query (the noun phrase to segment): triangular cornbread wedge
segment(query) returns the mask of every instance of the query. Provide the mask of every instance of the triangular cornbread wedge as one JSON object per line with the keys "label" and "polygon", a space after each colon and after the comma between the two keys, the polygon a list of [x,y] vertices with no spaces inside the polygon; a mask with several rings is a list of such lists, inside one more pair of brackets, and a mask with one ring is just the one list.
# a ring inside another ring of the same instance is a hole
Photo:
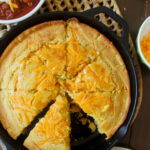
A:
{"label": "triangular cornbread wedge", "polygon": [[55,103],[50,106],[50,108],[46,114],[36,125],[27,138],[24,143],[24,146],[30,150],[69,150],[70,148],[70,121],[69,104],[66,98],[62,96],[59,95],[56,99]]}

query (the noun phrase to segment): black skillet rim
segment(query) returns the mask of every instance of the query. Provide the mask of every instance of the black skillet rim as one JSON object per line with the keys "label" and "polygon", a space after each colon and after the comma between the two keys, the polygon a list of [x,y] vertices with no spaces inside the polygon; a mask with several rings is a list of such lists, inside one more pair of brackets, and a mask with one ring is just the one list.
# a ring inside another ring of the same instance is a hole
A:
{"label": "black skillet rim", "polygon": [[[117,36],[107,27],[93,18],[92,18],[90,14],[88,16],[88,11],[86,15],[84,13],[72,12],[48,12],[50,13],[40,14],[42,15],[33,16],[15,26],[1,39],[0,40],[0,53],[2,53],[7,45],[11,41],[20,33],[26,29],[33,26],[34,25],[50,20],[66,20],[73,17],[76,17],[79,21],[84,23],[96,29],[106,36],[106,37],[112,41],[119,51],[125,63],[130,77],[131,91],[131,103],[129,111],[126,119],[122,126],[121,126],[112,138],[106,142],[104,148],[101,149],[109,149],[119,141],[126,134],[130,124],[135,112],[138,96],[138,83],[137,76],[133,61],[129,52],[128,44],[128,40],[124,41],[126,40]],[[96,146],[92,148],[93,150],[99,148],[98,138],[95,144]],[[9,147],[8,141],[4,140],[5,144]],[[104,8],[100,7],[99,7],[100,10]],[[0,135],[2,139],[4,138]],[[74,149],[79,149],[75,146],[76,148]],[[106,10],[103,11],[107,11],[107,8]],[[119,50],[121,49],[122,51]]]}

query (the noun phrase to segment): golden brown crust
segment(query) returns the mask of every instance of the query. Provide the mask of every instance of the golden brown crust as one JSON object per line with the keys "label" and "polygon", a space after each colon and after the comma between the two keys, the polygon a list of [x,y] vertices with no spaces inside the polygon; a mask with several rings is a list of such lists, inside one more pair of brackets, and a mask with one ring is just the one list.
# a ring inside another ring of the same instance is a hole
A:
{"label": "golden brown crust", "polygon": [[36,144],[35,145],[33,140],[29,138],[27,142],[23,144],[25,145],[24,146],[30,150],[40,150],[40,149]]}
{"label": "golden brown crust", "polygon": [[92,28],[89,26],[85,24],[80,22],[75,18],[72,18],[68,20],[67,23],[68,27],[67,25],[68,30],[67,33],[68,35],[70,31],[69,31],[71,27],[75,32],[75,34],[78,40],[78,42],[82,44],[83,45],[88,45],[95,41],[98,37],[100,34],[96,29]]}
{"label": "golden brown crust", "polygon": [[18,122],[18,119],[15,113],[14,113],[9,105],[10,105],[7,100],[7,92],[0,92],[0,109],[1,107],[0,112],[0,120],[4,128],[5,129],[7,130],[10,136],[14,139],[18,138],[17,137],[20,133],[21,131],[22,133],[22,128],[21,130],[20,125]]}

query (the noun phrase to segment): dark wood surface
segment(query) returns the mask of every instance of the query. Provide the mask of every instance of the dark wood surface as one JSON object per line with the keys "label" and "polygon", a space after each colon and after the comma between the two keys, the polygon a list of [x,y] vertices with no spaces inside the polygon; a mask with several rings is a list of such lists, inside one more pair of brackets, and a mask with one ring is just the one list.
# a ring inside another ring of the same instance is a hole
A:
{"label": "dark wood surface", "polygon": [[[125,138],[124,138],[117,144],[120,145],[121,145],[125,147],[128,147],[134,150],[150,150],[150,70],[147,69],[144,65],[140,63],[142,69],[143,87],[143,99],[141,107],[138,115],[134,123],[128,132],[128,133]],[[150,0],[117,0],[117,2],[124,17],[128,24],[130,32],[132,36],[133,41],[135,42],[138,30],[140,26],[144,20],[147,16],[150,16]]]}

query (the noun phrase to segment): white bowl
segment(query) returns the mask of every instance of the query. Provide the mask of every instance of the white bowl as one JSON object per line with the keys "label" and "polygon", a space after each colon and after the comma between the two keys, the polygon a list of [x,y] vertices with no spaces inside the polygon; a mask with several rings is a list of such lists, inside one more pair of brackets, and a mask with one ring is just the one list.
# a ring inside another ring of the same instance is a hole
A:
{"label": "white bowl", "polygon": [[147,35],[150,31],[150,16],[147,18],[146,19],[141,26],[138,33],[136,41],[137,47],[137,51],[140,57],[142,62],[150,69],[150,64],[145,58],[142,52],[141,48],[141,44],[140,43],[144,35]]}
{"label": "white bowl", "polygon": [[119,147],[114,147],[110,150],[131,150],[131,149]]}
{"label": "white bowl", "polygon": [[36,8],[34,8],[29,12],[23,16],[20,17],[15,19],[3,20],[0,19],[0,24],[10,24],[19,22],[31,16],[36,12],[37,12],[40,7],[41,7],[45,0],[40,0],[39,3],[34,7]]}

